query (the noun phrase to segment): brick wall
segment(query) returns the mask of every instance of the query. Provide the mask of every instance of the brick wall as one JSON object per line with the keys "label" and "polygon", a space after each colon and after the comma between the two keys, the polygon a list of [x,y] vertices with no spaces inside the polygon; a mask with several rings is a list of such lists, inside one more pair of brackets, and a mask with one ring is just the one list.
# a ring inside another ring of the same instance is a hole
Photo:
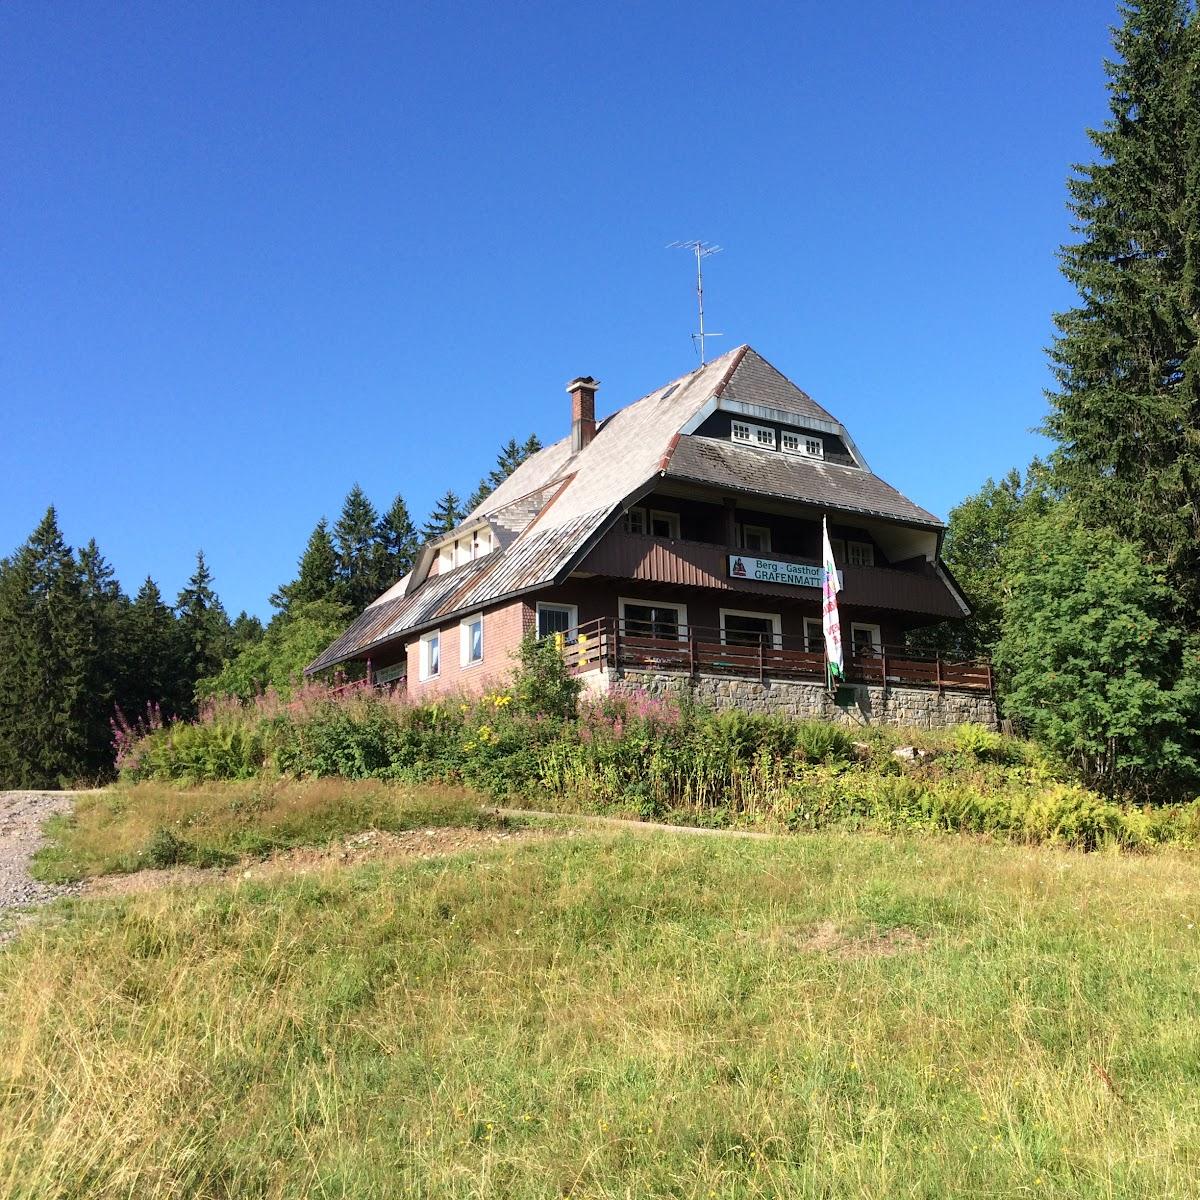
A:
{"label": "brick wall", "polygon": [[483,661],[466,667],[461,665],[460,619],[456,619],[440,627],[440,671],[437,678],[422,681],[420,677],[420,638],[415,638],[407,645],[408,665],[407,691],[410,698],[418,702],[449,694],[478,694],[493,688],[505,686],[515,665],[513,656],[525,631],[532,626],[533,610],[525,603],[517,601],[484,612]]}

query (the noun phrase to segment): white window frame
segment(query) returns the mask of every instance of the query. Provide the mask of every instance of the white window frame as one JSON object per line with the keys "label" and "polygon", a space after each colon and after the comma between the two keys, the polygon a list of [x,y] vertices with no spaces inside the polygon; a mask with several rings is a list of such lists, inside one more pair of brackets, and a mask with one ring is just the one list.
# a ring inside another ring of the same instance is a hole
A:
{"label": "white window frame", "polygon": [[687,605],[684,603],[632,597],[618,597],[618,610],[619,618],[623,628],[626,621],[626,609],[628,605],[655,608],[674,608],[678,615],[678,637],[679,641],[685,641],[688,635],[687,614]]}
{"label": "white window frame", "polygon": [[[743,523],[738,524],[738,548],[751,553],[772,553],[772,544],[771,529],[765,526]],[[745,534],[750,531],[756,532],[762,536],[763,543],[761,547],[755,548],[748,546],[745,540]]]}
{"label": "white window frame", "polygon": [[652,533],[655,519],[661,519],[667,522],[669,531],[665,536],[670,540],[680,540],[680,514],[673,512],[650,509],[648,515],[646,530],[650,535],[660,537],[665,535]]}
{"label": "white window frame", "polygon": [[[419,644],[419,677],[422,682],[435,679],[440,676],[440,663],[441,657],[440,630],[433,630],[421,636]],[[438,670],[430,672],[431,653],[431,646],[435,639],[438,643]]]}
{"label": "white window frame", "polygon": [[776,613],[720,608],[719,613],[720,632],[722,645],[727,644],[726,635],[726,619],[730,616],[770,620],[772,628],[772,640],[774,647],[780,647],[782,638],[781,625],[781,615]]}
{"label": "white window frame", "polygon": [[[819,435],[793,430],[783,430],[780,439],[780,448],[784,453],[804,457],[824,458],[824,441]],[[789,439],[794,440],[795,445],[787,445]]]}
{"label": "white window frame", "polygon": [[[485,640],[484,617],[482,613],[477,613],[460,619],[460,665],[463,670],[481,665],[484,659],[485,649]],[[480,653],[477,659],[471,658],[471,638],[470,627],[478,623],[480,631]]]}
{"label": "white window frame", "polygon": [[438,556],[439,573],[443,573],[453,569],[455,565],[454,561],[455,555],[453,542],[439,547]]}
{"label": "white window frame", "polygon": [[[634,506],[625,511],[623,523],[626,532],[636,535],[647,535],[649,528],[649,524],[647,510],[641,506]],[[635,523],[640,525],[640,528],[634,528]]]}
{"label": "white window frame", "polygon": [[[845,566],[875,566],[873,543],[847,540],[845,544]],[[865,551],[862,561],[852,561],[851,552],[852,546],[860,555]]]}
{"label": "white window frame", "polygon": [[[735,419],[731,423],[731,440],[737,443],[757,447],[777,448],[778,442],[775,429],[745,421]],[[746,430],[746,436],[739,436],[739,430]],[[769,435],[769,440],[762,438],[763,433]]]}
{"label": "white window frame", "polygon": [[[806,650],[810,652],[819,651],[824,653],[824,627],[822,618],[808,616],[803,618],[803,636]],[[815,635],[809,632],[810,627],[815,627]]]}
{"label": "white window frame", "polygon": [[573,604],[537,601],[536,605],[535,620],[535,629],[540,637],[548,636],[540,633],[540,614],[545,610],[565,611],[569,613],[568,630],[578,630],[578,606]]}
{"label": "white window frame", "polygon": [[879,624],[860,622],[851,622],[851,650],[857,655],[858,647],[854,636],[857,631],[864,630],[870,632],[872,647],[876,653],[882,653],[881,629]]}

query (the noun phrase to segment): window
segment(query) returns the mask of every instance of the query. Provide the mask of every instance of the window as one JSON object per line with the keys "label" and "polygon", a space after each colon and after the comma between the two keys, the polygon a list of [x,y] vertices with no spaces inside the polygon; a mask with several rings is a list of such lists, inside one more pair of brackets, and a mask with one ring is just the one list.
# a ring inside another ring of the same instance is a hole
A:
{"label": "window", "polygon": [[845,564],[852,566],[874,566],[874,546],[870,543],[846,541]]}
{"label": "window", "polygon": [[555,634],[565,634],[578,628],[578,606],[537,602],[537,636],[542,638]]}
{"label": "window", "polygon": [[649,530],[652,536],[674,539],[679,539],[680,533],[680,521],[679,514],[655,510],[651,510],[649,516]]}
{"label": "window", "polygon": [[491,531],[486,528],[475,530],[472,535],[470,556],[472,560],[488,554],[492,548],[492,542]]}
{"label": "window", "polygon": [[423,636],[420,641],[419,652],[419,672],[421,680],[435,679],[440,673],[440,634],[437,630]]}
{"label": "window", "polygon": [[647,533],[646,509],[636,507],[628,509],[623,520],[625,531],[629,533],[641,535]]}
{"label": "window", "polygon": [[803,622],[805,650],[811,652],[824,652],[824,638],[823,623],[820,618],[806,617]]}
{"label": "window", "polygon": [[776,436],[774,428],[762,426],[736,420],[731,423],[731,437],[732,441],[774,449],[776,444]]}
{"label": "window", "polygon": [[880,626],[876,624],[854,623],[851,626],[851,642],[856,655],[865,654],[879,654],[882,648]]}
{"label": "window", "polygon": [[738,528],[738,546],[743,549],[756,552],[768,552],[772,549],[771,540],[771,530],[766,527],[748,524],[740,524]]}
{"label": "window", "polygon": [[823,440],[817,436],[784,430],[781,434],[781,448],[786,452],[799,455],[820,458],[824,458],[824,447]]}
{"label": "window", "polygon": [[775,647],[780,646],[781,620],[779,614],[763,613],[721,609],[720,616],[722,639],[723,644]]}
{"label": "window", "polygon": [[462,667],[468,667],[482,662],[484,650],[483,614],[477,614],[460,621],[460,658]]}
{"label": "window", "polygon": [[619,600],[619,613],[624,633],[629,635],[665,639],[683,639],[686,635],[686,605],[663,602],[627,600],[623,598]]}
{"label": "window", "polygon": [[454,565],[454,549],[453,545],[447,545],[440,548],[438,560],[439,573],[443,573],[452,569]]}

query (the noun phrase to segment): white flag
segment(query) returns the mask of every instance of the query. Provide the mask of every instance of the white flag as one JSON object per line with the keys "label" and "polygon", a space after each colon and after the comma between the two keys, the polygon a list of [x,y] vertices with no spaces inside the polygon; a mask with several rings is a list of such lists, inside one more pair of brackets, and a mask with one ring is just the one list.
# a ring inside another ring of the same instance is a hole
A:
{"label": "white flag", "polygon": [[822,621],[826,656],[830,672],[840,681],[844,680],[844,661],[841,630],[837,599],[840,583],[827,528],[827,520],[823,518],[823,539],[822,552],[824,569],[823,586]]}

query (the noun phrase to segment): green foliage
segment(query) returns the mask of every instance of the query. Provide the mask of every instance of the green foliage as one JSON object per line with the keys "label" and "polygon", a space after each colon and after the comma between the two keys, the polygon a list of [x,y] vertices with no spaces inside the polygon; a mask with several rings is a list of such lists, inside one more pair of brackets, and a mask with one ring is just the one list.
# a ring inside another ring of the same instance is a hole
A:
{"label": "green foliage", "polygon": [[571,673],[564,660],[561,637],[540,638],[532,631],[524,636],[517,651],[518,667],[513,676],[512,685],[513,695],[519,709],[530,716],[542,715],[553,718],[568,719],[574,716],[582,684],[578,677]]}
{"label": "green foliage", "polygon": [[951,735],[953,744],[960,753],[977,760],[996,759],[1001,757],[1004,747],[1004,740],[998,733],[979,724],[967,723],[955,727]]}
{"label": "green foliage", "polygon": [[1112,114],[1101,130],[1090,131],[1099,161],[1077,167],[1069,185],[1080,241],[1062,248],[1062,271],[1080,293],[1081,305],[1057,317],[1058,335],[1051,354],[1058,383],[1045,429],[1058,443],[1053,464],[1082,521],[1090,528],[1110,528],[1145,548],[1170,585],[1176,613],[1189,629],[1197,630],[1200,601],[1200,18],[1187,0],[1143,0],[1123,8],[1124,24],[1115,31],[1116,60],[1106,63]]}
{"label": "green foliage", "polygon": [[989,478],[981,489],[951,510],[941,555],[972,607],[972,616],[914,632],[908,639],[913,646],[965,658],[990,657],[1000,637],[1004,608],[1008,595],[1003,559],[1005,550],[1022,521],[1043,515],[1051,504],[1052,484],[1043,465],[1035,459],[1024,475],[1013,469],[998,483]]}
{"label": "green foliage", "polygon": [[[233,652],[232,629],[227,615],[213,587],[213,576],[207,565],[204,554],[201,550],[197,555],[197,568],[178,597],[176,611],[185,679],[193,681],[216,675]],[[185,712],[194,712],[194,705],[186,704]]]}
{"label": "green foliage", "polygon": [[473,511],[530,456],[542,448],[540,441],[536,434],[531,434],[524,444],[518,444],[515,439],[510,439],[498,453],[496,466],[480,483],[468,501],[464,515]]}
{"label": "green foliage", "polygon": [[454,529],[461,521],[464,515],[458,495],[452,490],[447,490],[437,502],[433,511],[420,531],[421,541],[426,542],[435,540]]}
{"label": "green foliage", "polygon": [[254,777],[263,769],[266,759],[262,727],[257,723],[244,720],[236,713],[227,713],[216,719],[189,723],[180,721],[148,734],[137,745],[135,754],[122,770],[123,776],[131,781],[154,779],[193,782],[246,779]]}
{"label": "green foliage", "polygon": [[274,618],[260,642],[249,646],[227,662],[217,676],[197,682],[197,693],[203,697],[225,695],[248,699],[271,688],[287,696],[301,679],[304,667],[341,634],[348,619],[347,612],[342,606],[329,601],[313,601],[305,603],[293,602],[286,613]]}
{"label": "green foliage", "polygon": [[1083,526],[1069,504],[1062,504],[1045,518],[1022,527],[1008,554],[1011,595],[996,663],[1006,679],[1006,709],[1077,769],[1084,781],[1107,792],[1195,787],[1200,781],[1196,734],[1200,712],[1200,648],[1172,623],[1174,592],[1132,544]]}

